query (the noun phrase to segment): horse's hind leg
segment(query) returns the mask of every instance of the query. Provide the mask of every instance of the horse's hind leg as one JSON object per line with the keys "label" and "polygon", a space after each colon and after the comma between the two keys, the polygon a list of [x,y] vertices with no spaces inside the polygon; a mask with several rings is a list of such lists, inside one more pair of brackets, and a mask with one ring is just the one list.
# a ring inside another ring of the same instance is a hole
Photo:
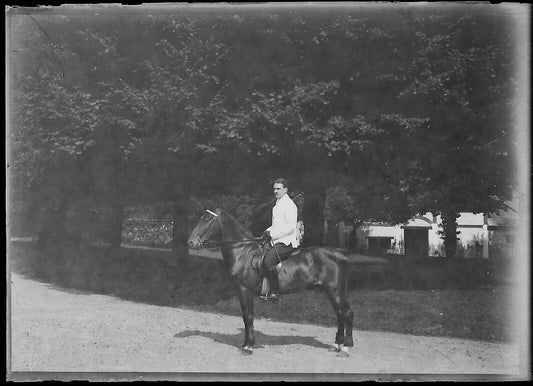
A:
{"label": "horse's hind leg", "polygon": [[346,349],[353,346],[352,328],[353,322],[353,312],[351,308],[347,298],[348,288],[348,268],[344,265],[342,270],[340,270],[337,283],[336,290],[338,294],[338,302],[340,310],[341,317],[343,320],[345,329],[345,333],[344,337],[343,344]]}
{"label": "horse's hind leg", "polygon": [[341,306],[341,298],[338,292],[330,289],[326,289],[326,293],[331,303],[337,318],[337,330],[335,338],[335,344],[337,344],[338,351],[342,350],[342,345],[344,345],[345,338],[344,334],[345,328],[345,318]]}
{"label": "horse's hind leg", "polygon": [[338,329],[336,334],[335,343],[337,344],[339,355],[344,356],[349,356],[348,348],[353,346],[352,328],[353,322],[353,312],[347,300],[347,284],[346,279],[344,276],[337,287],[326,289],[326,292],[336,314],[338,325]]}
{"label": "horse's hind leg", "polygon": [[345,325],[345,335],[343,343],[345,347],[353,347],[354,343],[353,342],[352,332],[353,318],[353,312],[348,302],[347,302],[345,298],[341,306],[341,312],[344,319]]}

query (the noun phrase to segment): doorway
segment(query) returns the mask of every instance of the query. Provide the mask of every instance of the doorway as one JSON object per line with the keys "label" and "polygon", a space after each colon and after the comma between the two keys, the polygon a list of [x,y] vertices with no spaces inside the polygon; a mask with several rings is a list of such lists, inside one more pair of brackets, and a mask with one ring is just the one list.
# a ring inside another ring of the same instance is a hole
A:
{"label": "doorway", "polygon": [[409,228],[405,227],[404,230],[404,243],[405,255],[411,257],[427,257],[429,249],[428,232],[428,228]]}

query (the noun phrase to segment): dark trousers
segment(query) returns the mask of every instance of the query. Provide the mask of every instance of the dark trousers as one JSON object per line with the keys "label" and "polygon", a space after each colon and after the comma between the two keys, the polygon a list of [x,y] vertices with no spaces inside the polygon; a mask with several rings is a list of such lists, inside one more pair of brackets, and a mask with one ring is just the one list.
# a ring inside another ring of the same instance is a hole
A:
{"label": "dark trousers", "polygon": [[271,270],[281,261],[285,260],[293,249],[292,244],[288,246],[282,243],[276,243],[266,254],[264,260],[264,270]]}
{"label": "dark trousers", "polygon": [[264,260],[264,276],[268,279],[270,286],[270,293],[278,295],[279,290],[279,284],[278,275],[275,266],[288,257],[293,249],[291,245],[287,246],[282,243],[276,243],[266,254]]}

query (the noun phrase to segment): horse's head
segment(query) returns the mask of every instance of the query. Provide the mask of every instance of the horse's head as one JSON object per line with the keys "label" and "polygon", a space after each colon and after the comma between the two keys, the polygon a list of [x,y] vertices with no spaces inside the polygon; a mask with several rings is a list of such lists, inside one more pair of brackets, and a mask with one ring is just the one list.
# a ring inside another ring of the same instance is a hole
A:
{"label": "horse's head", "polygon": [[196,226],[193,230],[188,240],[188,247],[195,249],[199,249],[205,247],[208,242],[213,241],[220,241],[222,234],[222,224],[220,219],[221,211],[219,208],[214,211],[207,210],[201,218]]}

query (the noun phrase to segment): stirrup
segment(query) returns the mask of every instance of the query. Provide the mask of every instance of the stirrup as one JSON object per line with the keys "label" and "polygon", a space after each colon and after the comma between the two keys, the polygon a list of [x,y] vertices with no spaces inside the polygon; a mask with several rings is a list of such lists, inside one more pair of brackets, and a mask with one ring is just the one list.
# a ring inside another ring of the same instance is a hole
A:
{"label": "stirrup", "polygon": [[258,297],[262,300],[265,301],[270,301],[274,303],[278,302],[280,299],[279,300],[279,295],[275,294],[268,294],[266,295],[262,294]]}

